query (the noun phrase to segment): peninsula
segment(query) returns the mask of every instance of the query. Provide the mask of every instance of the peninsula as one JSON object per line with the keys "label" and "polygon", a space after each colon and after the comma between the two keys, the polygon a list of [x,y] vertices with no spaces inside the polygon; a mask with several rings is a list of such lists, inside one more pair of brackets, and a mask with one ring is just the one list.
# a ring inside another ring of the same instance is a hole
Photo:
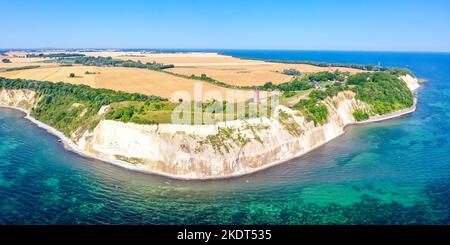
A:
{"label": "peninsula", "polygon": [[[289,160],[312,150],[344,133],[346,125],[379,121],[400,116],[415,111],[416,101],[413,91],[419,87],[417,78],[407,69],[359,65],[304,63],[283,63],[275,61],[246,60],[214,53],[177,53],[106,51],[62,51],[29,51],[4,53],[2,59],[9,61],[0,65],[0,106],[16,108],[25,112],[30,120],[61,138],[67,148],[86,156],[113,163],[129,169],[183,179],[202,179],[223,178],[248,174]],[[224,100],[218,107],[218,99],[208,96],[209,91]],[[179,113],[184,113],[181,122],[172,121]],[[243,112],[228,109],[243,105]],[[177,112],[183,105],[187,105],[188,110]],[[195,95],[198,84],[202,89],[199,95]]]}

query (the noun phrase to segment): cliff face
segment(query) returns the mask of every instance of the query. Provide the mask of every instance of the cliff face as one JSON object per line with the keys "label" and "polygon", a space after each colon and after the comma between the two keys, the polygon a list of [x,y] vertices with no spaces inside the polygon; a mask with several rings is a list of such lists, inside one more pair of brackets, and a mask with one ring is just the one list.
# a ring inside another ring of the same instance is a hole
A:
{"label": "cliff face", "polygon": [[0,106],[14,107],[23,109],[24,110],[29,111],[35,104],[37,100],[36,97],[36,92],[35,92],[31,90],[5,90],[0,89]]}
{"label": "cliff face", "polygon": [[105,158],[119,160],[144,167],[148,171],[166,174],[181,178],[213,178],[239,175],[249,173],[298,156],[342,134],[345,125],[356,122],[352,114],[357,108],[368,108],[364,103],[355,100],[353,92],[341,92],[336,97],[326,99],[326,103],[329,109],[329,122],[320,126],[315,126],[313,122],[306,121],[304,117],[297,115],[297,112],[282,106],[277,107],[276,113],[281,113],[278,118],[265,118],[224,122],[214,125],[141,125],[105,120],[100,122],[91,134],[85,134],[78,144],[84,150]]}
{"label": "cliff face", "polygon": [[401,76],[400,79],[404,81],[407,85],[410,90],[413,91],[419,88],[420,87],[419,82],[417,78],[412,76],[408,74],[407,75]]}
{"label": "cliff face", "polygon": [[[335,138],[343,133],[345,125],[356,123],[352,113],[357,109],[369,109],[370,107],[362,102],[355,99],[355,93],[345,90],[332,98],[328,98],[324,101],[328,108],[328,123],[316,126],[313,122],[309,122],[297,112],[282,106],[276,108],[275,113],[278,117],[223,122],[215,125],[178,125],[174,124],[152,125],[142,125],[105,120],[101,121],[92,132],[86,132],[73,144],[69,144],[75,149],[103,159],[119,162],[126,167],[187,179],[199,179],[225,177],[247,174],[290,159],[303,154]],[[0,106],[7,106],[19,108],[29,111],[38,100],[35,92],[30,90],[0,90]],[[408,75],[401,77],[412,91],[419,87],[417,79]],[[108,107],[102,107],[98,114],[104,114]]]}

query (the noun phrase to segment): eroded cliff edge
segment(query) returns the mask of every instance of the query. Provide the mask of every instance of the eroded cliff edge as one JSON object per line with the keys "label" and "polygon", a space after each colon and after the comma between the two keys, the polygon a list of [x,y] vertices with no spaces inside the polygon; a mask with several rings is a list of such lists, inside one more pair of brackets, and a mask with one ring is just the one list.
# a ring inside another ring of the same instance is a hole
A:
{"label": "eroded cliff edge", "polygon": [[[176,178],[193,179],[223,178],[251,173],[288,160],[303,154],[335,138],[343,133],[345,126],[356,122],[353,113],[359,109],[369,109],[370,106],[356,99],[354,93],[350,91],[345,91],[324,100],[329,112],[327,123],[320,125],[315,125],[313,121],[308,121],[296,111],[283,106],[278,106],[275,111],[275,118],[260,118],[222,122],[215,125],[178,125],[174,124],[144,125],[106,120],[101,120],[97,126],[91,131],[86,131],[81,135],[73,135],[68,139],[60,135],[72,149],[86,155],[115,163],[132,169],[171,176]],[[0,106],[20,108],[29,112],[39,99],[37,94],[30,90],[0,90]],[[401,77],[411,91],[419,87],[417,79],[409,75]],[[107,108],[103,107],[99,112],[99,116],[106,112]],[[396,116],[415,110],[409,108]]]}

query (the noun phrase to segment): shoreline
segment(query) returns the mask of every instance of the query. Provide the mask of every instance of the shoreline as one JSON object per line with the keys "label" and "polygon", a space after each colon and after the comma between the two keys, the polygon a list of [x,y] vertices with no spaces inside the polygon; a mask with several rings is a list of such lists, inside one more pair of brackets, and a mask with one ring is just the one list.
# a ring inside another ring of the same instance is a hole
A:
{"label": "shoreline", "polygon": [[397,111],[391,113],[386,115],[376,116],[367,120],[353,123],[345,125],[342,133],[332,138],[317,145],[306,151],[289,158],[267,164],[249,172],[232,174],[227,176],[198,178],[186,177],[148,170],[143,165],[133,164],[124,161],[98,156],[80,149],[72,140],[56,129],[38,120],[31,116],[29,111],[22,108],[11,106],[6,106],[0,105],[0,108],[7,108],[17,110],[25,113],[24,118],[28,120],[40,128],[45,130],[50,134],[59,138],[65,149],[81,156],[117,166],[127,170],[147,174],[156,175],[178,180],[202,181],[228,179],[240,177],[264,170],[289,161],[302,156],[330,142],[346,133],[346,128],[355,125],[361,125],[386,121],[391,119],[395,119],[411,113],[415,112],[417,108],[417,99],[415,96],[413,106]]}
{"label": "shoreline", "polygon": [[25,113],[24,119],[28,120],[33,123],[36,127],[43,129],[48,133],[54,136],[56,136],[63,145],[66,150],[73,152],[83,157],[94,159],[130,170],[145,173],[160,174],[158,173],[153,173],[148,170],[140,168],[129,163],[118,160],[106,158],[89,153],[82,150],[70,139],[58,130],[44,123],[39,121],[30,115],[30,112],[22,108],[12,106],[8,106],[0,105],[0,108],[6,108],[20,111]]}

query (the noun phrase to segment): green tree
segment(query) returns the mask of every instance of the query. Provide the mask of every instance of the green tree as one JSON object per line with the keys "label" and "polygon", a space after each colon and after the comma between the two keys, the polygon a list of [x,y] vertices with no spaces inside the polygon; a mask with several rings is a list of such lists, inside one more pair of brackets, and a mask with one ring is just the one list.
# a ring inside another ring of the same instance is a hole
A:
{"label": "green tree", "polygon": [[284,69],[282,73],[286,75],[297,76],[301,75],[300,74],[300,71],[299,71],[295,69]]}

